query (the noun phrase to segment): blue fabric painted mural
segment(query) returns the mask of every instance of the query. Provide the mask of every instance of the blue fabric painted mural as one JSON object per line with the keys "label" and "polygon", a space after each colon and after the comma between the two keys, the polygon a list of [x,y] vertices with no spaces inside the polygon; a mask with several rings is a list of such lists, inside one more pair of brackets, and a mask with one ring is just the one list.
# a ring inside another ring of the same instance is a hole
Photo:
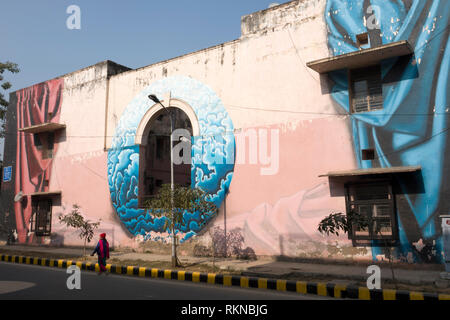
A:
{"label": "blue fabric painted mural", "polygon": [[[209,200],[213,202],[219,207],[231,182],[234,168],[234,156],[235,142],[233,124],[219,97],[208,87],[198,81],[188,77],[176,76],[158,81],[146,88],[134,98],[126,108],[119,121],[112,142],[112,147],[108,153],[108,180],[112,203],[121,221],[128,231],[134,236],[142,235],[145,240],[161,238],[157,233],[170,232],[164,228],[166,218],[153,217],[148,211],[138,208],[139,146],[135,145],[136,131],[142,119],[152,104],[148,98],[149,93],[161,97],[170,90],[172,98],[182,100],[192,107],[196,115],[200,130],[200,136],[192,137],[192,157],[191,172],[192,186],[200,188],[209,194]],[[192,214],[184,213],[184,225],[179,227],[176,232],[182,234],[181,242],[185,241],[200,231],[212,217],[209,213],[198,213]]]}
{"label": "blue fabric painted mural", "polygon": [[[333,55],[339,55],[358,50],[356,44],[356,35],[367,32],[367,8],[371,6],[378,9],[374,11],[381,30],[380,35],[383,44],[404,40],[408,40],[416,53],[405,62],[401,58],[387,60],[382,63],[384,109],[370,112],[351,115],[355,155],[360,168],[371,167],[371,161],[361,161],[361,149],[375,148],[380,167],[421,165],[425,191],[421,194],[411,195],[405,194],[411,212],[398,212],[400,245],[397,254],[399,258],[413,255],[415,261],[427,260],[411,244],[421,239],[425,242],[433,245],[435,260],[442,261],[442,241],[439,228],[439,214],[448,214],[448,204],[443,202],[447,188],[443,191],[444,185],[450,177],[445,164],[448,149],[449,89],[448,74],[450,61],[449,24],[450,8],[448,0],[327,0],[325,18],[328,29],[328,45]],[[332,90],[333,99],[349,113],[347,70],[341,70],[330,75],[335,84]],[[414,222],[416,230],[412,232],[403,225],[407,219]],[[388,81],[389,76],[394,72],[402,76],[397,81]],[[374,258],[379,252],[380,248],[373,248]]]}

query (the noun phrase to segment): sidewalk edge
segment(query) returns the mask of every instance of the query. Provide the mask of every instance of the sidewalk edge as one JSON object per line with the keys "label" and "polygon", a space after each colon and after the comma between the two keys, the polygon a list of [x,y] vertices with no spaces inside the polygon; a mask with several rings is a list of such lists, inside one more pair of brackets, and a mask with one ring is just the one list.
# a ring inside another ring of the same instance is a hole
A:
{"label": "sidewalk edge", "polygon": [[[427,293],[412,291],[387,289],[373,290],[364,287],[348,286],[334,283],[297,281],[243,276],[233,276],[211,273],[205,273],[185,271],[179,271],[167,269],[148,268],[135,266],[121,266],[108,264],[106,267],[108,272],[122,275],[178,280],[182,281],[201,282],[211,284],[227,286],[236,286],[244,288],[248,288],[267,289],[281,291],[294,292],[302,294],[310,294],[338,298],[346,298],[362,300],[430,300],[434,301],[443,300],[450,300],[450,294]],[[0,261],[5,262],[43,266],[47,267],[66,268],[72,265],[78,266],[81,270],[94,271],[99,271],[99,265],[87,262],[66,260],[62,259],[51,259],[35,257],[20,256],[0,254]]]}

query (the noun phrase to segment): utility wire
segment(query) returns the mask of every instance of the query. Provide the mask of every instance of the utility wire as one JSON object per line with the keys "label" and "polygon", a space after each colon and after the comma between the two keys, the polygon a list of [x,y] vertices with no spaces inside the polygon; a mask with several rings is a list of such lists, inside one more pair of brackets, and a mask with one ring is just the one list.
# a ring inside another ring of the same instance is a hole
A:
{"label": "utility wire", "polygon": [[[297,111],[292,111],[277,109],[268,109],[236,106],[232,105],[227,105],[232,108],[237,108],[247,110],[253,110],[269,112],[280,112],[300,114],[319,115],[324,115],[340,117],[347,116],[353,117],[366,113],[331,113],[319,112]],[[426,117],[445,116],[449,116],[450,112],[435,112],[431,113],[391,113],[371,114],[370,117],[402,116],[407,117],[414,117],[421,116]],[[67,135],[63,137],[70,138],[80,138],[85,139],[104,138],[137,137],[141,137],[144,135],[130,134],[121,135],[119,136],[115,135],[111,136],[99,135]],[[216,136],[223,135],[234,134],[240,131],[245,130],[245,128],[240,128],[233,131],[219,132],[221,133],[206,135],[200,135],[197,137],[201,137]],[[34,133],[20,132],[4,132],[4,136],[16,136],[21,134],[26,135],[34,135]],[[145,136],[166,137],[170,137],[170,134],[153,134]],[[448,109],[448,105],[444,108]],[[300,121],[303,119],[295,119]],[[183,127],[178,129],[184,129]]]}
{"label": "utility wire", "polygon": [[[415,147],[416,146],[422,144],[442,134],[447,133],[450,129],[450,128],[447,128],[429,137],[425,138],[414,144]],[[408,147],[398,150],[383,154],[382,156],[375,157],[374,160],[377,160],[385,158],[389,155],[390,155],[402,152],[409,149],[413,147],[413,146],[408,146]]]}
{"label": "utility wire", "polygon": [[[233,105],[228,105],[228,107],[233,108],[237,108],[247,110],[252,110],[268,112],[292,113],[295,114],[322,115],[326,115],[339,117],[346,116],[356,116],[361,115],[367,113],[331,113],[319,112],[297,111],[277,109],[270,109],[258,107],[248,107]],[[441,116],[446,115],[446,116],[450,115],[450,112],[433,112],[431,113],[390,113],[370,114],[371,117],[401,116],[410,117],[420,116],[427,117]],[[99,135],[67,135],[64,137],[71,138],[111,138],[118,137],[115,135],[111,136]],[[35,133],[17,132],[5,132],[4,135],[7,136],[16,136],[20,134],[27,135],[32,135]],[[143,136],[141,135],[128,134],[121,137],[134,136]],[[152,134],[152,136],[169,136],[171,135],[157,134]],[[234,132],[226,132],[226,134],[236,133]],[[448,105],[444,108],[448,109]],[[296,120],[302,120],[301,118]],[[238,130],[243,130],[241,129],[235,129]]]}
{"label": "utility wire", "polygon": [[[415,144],[417,145],[423,143],[432,139],[440,135],[447,133],[450,129],[450,128],[446,128],[441,131],[429,137],[423,139],[419,142]],[[387,158],[387,156],[402,152],[412,147],[410,145],[409,147],[391,152],[385,154],[381,156],[375,157],[374,160],[378,160],[383,158]],[[83,161],[76,162],[79,163],[87,169],[102,179],[106,181],[107,180],[104,176],[97,173],[92,169],[86,166],[81,162]],[[103,149],[100,149],[96,150],[91,150],[90,152],[86,153],[81,153],[84,154],[88,154],[98,152],[107,152]],[[66,150],[62,150],[68,155],[66,156],[70,158],[74,158],[76,157],[81,155],[79,154],[70,155]],[[52,159],[56,160],[59,159],[66,158],[65,156],[61,157],[56,156]],[[124,148],[110,148],[115,150],[118,149],[126,149]]]}

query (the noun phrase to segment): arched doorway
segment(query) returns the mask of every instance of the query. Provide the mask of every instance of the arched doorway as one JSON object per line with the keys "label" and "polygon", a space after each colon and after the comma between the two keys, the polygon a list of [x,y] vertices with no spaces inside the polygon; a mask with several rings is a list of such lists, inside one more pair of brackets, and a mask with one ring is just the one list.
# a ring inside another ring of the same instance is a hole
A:
{"label": "arched doorway", "polygon": [[[125,108],[116,125],[108,152],[107,165],[108,185],[111,197],[111,203],[123,227],[133,236],[143,236],[145,240],[160,238],[167,239],[165,224],[165,217],[158,217],[139,207],[139,195],[143,189],[142,184],[143,173],[139,170],[143,168],[145,141],[149,133],[145,131],[149,123],[162,108],[160,104],[152,104],[147,95],[153,94],[162,99],[162,105],[175,107],[184,111],[189,117],[193,130],[192,149],[191,178],[192,184],[209,194],[209,199],[219,207],[222,203],[233,178],[235,141],[233,121],[216,93],[212,89],[201,82],[190,77],[182,76],[174,76],[161,79],[151,84],[134,97]],[[213,216],[199,212],[193,215],[189,214],[184,215],[185,223],[180,230],[181,243],[202,231]],[[225,152],[224,164],[216,164],[210,156],[218,147]],[[223,142],[213,140],[216,135],[224,136]]]}
{"label": "arched doorway", "polygon": [[[140,147],[139,182],[139,194],[138,199],[139,207],[144,207],[146,201],[156,195],[163,184],[170,184],[171,178],[170,154],[171,150],[170,144],[171,126],[170,117],[165,109],[161,109],[155,114],[152,117],[146,126]],[[170,107],[166,109],[171,113],[174,120],[174,130],[183,129],[189,131],[191,137],[193,134],[192,124],[187,114],[179,108],[175,107]],[[190,163],[174,164],[174,183],[183,186],[191,186],[191,167]],[[174,141],[171,148],[180,142]],[[181,153],[179,156],[184,157]]]}

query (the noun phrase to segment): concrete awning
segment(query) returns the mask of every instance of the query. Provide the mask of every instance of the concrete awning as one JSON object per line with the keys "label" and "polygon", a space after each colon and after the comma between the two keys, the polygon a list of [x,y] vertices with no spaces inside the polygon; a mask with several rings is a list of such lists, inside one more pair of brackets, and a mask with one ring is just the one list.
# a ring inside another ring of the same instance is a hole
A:
{"label": "concrete awning", "polygon": [[378,168],[360,169],[340,171],[335,171],[327,173],[328,174],[319,175],[319,177],[348,177],[368,175],[394,174],[401,173],[408,173],[420,171],[422,169],[421,166],[404,166],[402,167]]}
{"label": "concrete awning", "polygon": [[21,128],[17,131],[21,132],[33,134],[47,132],[51,132],[67,128],[65,124],[53,123],[43,123],[45,124],[40,124],[28,127],[22,128]]}
{"label": "concrete awning", "polygon": [[398,57],[412,54],[414,51],[407,40],[395,42],[383,45],[378,47],[365,49],[333,57],[316,60],[307,63],[307,66],[319,73],[327,73],[333,71],[344,69],[352,69],[370,66],[378,63],[383,60],[395,57]]}
{"label": "concrete awning", "polygon": [[60,191],[50,191],[48,192],[36,192],[29,195],[32,197],[46,197],[57,196],[61,196],[62,192]]}

